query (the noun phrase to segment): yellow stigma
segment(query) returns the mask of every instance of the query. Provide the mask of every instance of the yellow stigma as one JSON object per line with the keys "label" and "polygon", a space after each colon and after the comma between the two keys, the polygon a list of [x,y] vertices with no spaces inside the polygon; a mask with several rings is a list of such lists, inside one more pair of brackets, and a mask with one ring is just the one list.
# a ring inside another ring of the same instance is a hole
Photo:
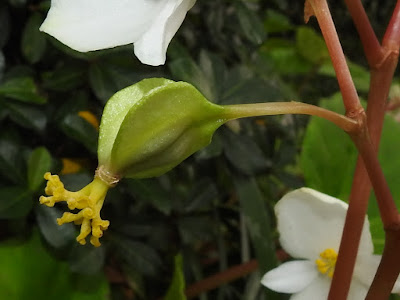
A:
{"label": "yellow stigma", "polygon": [[334,277],[333,276],[335,267],[337,259],[337,255],[336,251],[331,248],[329,248],[324,250],[324,251],[320,253],[320,258],[315,261],[318,270],[321,274],[325,274],[330,278]]}
{"label": "yellow stigma", "polygon": [[110,183],[110,181],[104,179],[105,175],[100,174],[103,169],[99,168],[93,181],[82,189],[76,192],[72,192],[65,189],[63,184],[60,180],[58,175],[52,175],[49,172],[45,173],[44,178],[48,180],[45,192],[49,197],[40,196],[40,204],[44,204],[49,207],[53,207],[55,203],[65,201],[67,204],[69,209],[72,210],[79,209],[80,211],[76,214],[68,212],[65,212],[61,218],[57,219],[57,223],[61,225],[65,223],[73,222],[77,225],[81,225],[81,229],[80,233],[76,239],[82,245],[86,244],[86,238],[91,232],[91,236],[90,240],[91,244],[97,247],[101,245],[98,239],[103,235],[103,231],[107,229],[109,225],[109,221],[100,219],[100,211],[103,205],[105,197],[109,188],[113,186],[118,180],[114,178],[114,182]]}

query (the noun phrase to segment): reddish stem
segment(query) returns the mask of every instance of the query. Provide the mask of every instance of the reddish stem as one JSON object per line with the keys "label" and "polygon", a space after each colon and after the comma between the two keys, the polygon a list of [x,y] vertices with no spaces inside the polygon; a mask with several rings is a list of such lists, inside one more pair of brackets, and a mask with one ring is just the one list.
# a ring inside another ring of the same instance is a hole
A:
{"label": "reddish stem", "polygon": [[382,258],[375,277],[367,295],[366,300],[385,300],[389,298],[395,282],[398,277],[400,269],[400,256],[397,249],[400,249],[400,234],[399,227],[392,229],[385,229],[385,246]]}
{"label": "reddish stem", "polygon": [[388,26],[383,39],[382,45],[386,48],[393,51],[397,52],[399,51],[400,39],[400,1],[397,1],[395,8]]}
{"label": "reddish stem", "polygon": [[258,262],[254,259],[247,262],[230,268],[222,272],[216,274],[212,276],[206,278],[191,285],[186,289],[185,293],[188,298],[193,298],[199,295],[204,292],[211,290],[217,287],[242,277],[254,271],[258,268]]}
{"label": "reddish stem", "polygon": [[362,158],[370,179],[372,183],[377,200],[380,213],[385,229],[392,229],[400,226],[400,220],[394,200],[391,194],[390,189],[385,178],[374,148],[369,138],[368,130],[364,130],[360,135],[352,136],[353,140],[357,147]]}
{"label": "reddish stem", "polygon": [[[330,294],[328,299],[346,299],[350,285],[359,244],[362,228],[367,210],[369,196],[371,189],[371,184],[362,160],[359,156],[356,167],[349,202],[349,206],[345,222],[339,253],[331,286]],[[370,133],[371,141],[377,152],[382,130],[387,98],[394,71],[397,64],[397,57],[393,55],[386,59],[385,63],[381,65],[378,70],[372,70],[371,75],[370,91],[368,97],[368,105],[366,110],[368,129]]]}
{"label": "reddish stem", "polygon": [[345,0],[345,2],[358,32],[362,43],[367,60],[370,66],[374,66],[379,64],[382,61],[384,54],[381,46],[369,21],[368,17],[360,0]]}
{"label": "reddish stem", "polygon": [[363,110],[358,97],[344,54],[337,34],[336,29],[329,10],[326,0],[307,0],[309,4],[310,4],[317,19],[328,49],[337,78],[339,86],[343,99],[346,110],[346,115],[350,117],[357,114]]}

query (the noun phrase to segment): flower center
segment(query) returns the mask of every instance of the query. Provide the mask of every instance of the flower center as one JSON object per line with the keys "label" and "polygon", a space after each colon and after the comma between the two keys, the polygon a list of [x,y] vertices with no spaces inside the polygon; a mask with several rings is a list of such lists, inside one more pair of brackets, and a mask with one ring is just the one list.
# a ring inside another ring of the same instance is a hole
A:
{"label": "flower center", "polygon": [[333,276],[334,271],[337,259],[337,255],[336,251],[331,248],[329,248],[324,250],[324,251],[320,253],[320,258],[315,261],[318,270],[321,274],[325,274],[326,275],[330,278],[334,277]]}

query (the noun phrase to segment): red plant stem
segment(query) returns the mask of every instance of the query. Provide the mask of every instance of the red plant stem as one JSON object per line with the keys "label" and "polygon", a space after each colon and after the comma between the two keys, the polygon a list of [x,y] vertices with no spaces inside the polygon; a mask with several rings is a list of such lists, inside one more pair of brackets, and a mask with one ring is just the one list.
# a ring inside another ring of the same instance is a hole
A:
{"label": "red plant stem", "polygon": [[[193,298],[200,295],[200,294],[216,288],[222,285],[230,282],[245,276],[254,271],[258,269],[258,262],[254,259],[239,265],[234,266],[226,270],[213,275],[188,286],[185,291],[185,295],[189,298]],[[281,249],[276,251],[276,254],[279,261],[284,261],[288,259],[289,255]]]}
{"label": "red plant stem", "polygon": [[[368,175],[361,157],[359,157],[355,170],[352,188],[349,201],[349,205],[344,227],[339,253],[331,286],[331,291],[328,299],[346,299],[347,295],[349,289],[355,263],[357,252],[368,204],[368,200],[371,189],[371,184]],[[397,58],[391,55],[379,70],[372,70],[370,88],[368,99],[368,106],[366,111],[368,128],[370,133],[371,141],[377,153],[377,145],[379,145],[385,112],[385,105],[392,78],[397,64]]]}
{"label": "red plant stem", "polygon": [[383,51],[381,46],[369,21],[368,17],[360,0],[345,0],[348,10],[351,14],[352,18],[360,37],[367,60],[370,66],[374,66],[379,64],[383,58]]}
{"label": "red plant stem", "polygon": [[326,0],[307,0],[309,4],[310,4],[317,19],[328,49],[337,78],[340,90],[342,94],[343,100],[346,110],[346,115],[350,117],[353,115],[357,115],[363,109],[361,105],[344,55],[336,30],[335,26],[330,13]]}
{"label": "red plant stem", "polygon": [[367,295],[366,300],[385,300],[389,298],[395,282],[398,277],[400,269],[400,256],[398,252],[400,248],[400,232],[398,228],[392,229],[385,229],[385,246],[382,258],[375,277],[373,282],[369,290]]}
{"label": "red plant stem", "polygon": [[193,298],[199,295],[204,292],[211,290],[217,287],[242,277],[254,271],[258,268],[258,262],[254,259],[247,262],[230,268],[222,272],[216,274],[212,276],[208,277],[189,286],[185,291],[187,298]]}
{"label": "red plant stem", "polygon": [[385,229],[392,229],[398,227],[400,228],[400,220],[394,200],[391,194],[390,189],[385,178],[374,148],[369,138],[368,130],[364,130],[360,135],[352,136],[353,140],[356,145],[363,160],[365,168],[366,168],[376,196],[380,213]]}
{"label": "red plant stem", "polygon": [[[356,258],[359,243],[365,214],[366,214],[371,187],[368,175],[365,169],[362,159],[359,157],[356,167],[351,194],[350,195],[349,206],[344,227],[338,258],[335,269],[336,270],[332,281],[330,293],[328,299],[346,299],[348,292]],[[372,142],[377,152],[380,139],[388,94],[394,71],[397,65],[398,53],[398,44],[396,50],[391,40],[399,40],[399,27],[400,17],[397,11],[393,16],[384,39],[384,49],[386,53],[384,56],[384,60],[375,65],[369,61],[373,68],[371,74],[370,90],[368,96],[367,119],[368,127]],[[387,278],[378,273],[386,274],[385,268],[380,267],[376,278]],[[379,288],[374,288],[374,296]],[[396,7],[398,12],[399,1]],[[378,287],[383,281],[377,283]],[[390,224],[385,224],[386,229]],[[386,261],[385,256],[382,261]]]}
{"label": "red plant stem", "polygon": [[397,1],[395,8],[390,21],[387,29],[384,36],[382,44],[385,48],[398,52],[400,43],[400,1]]}

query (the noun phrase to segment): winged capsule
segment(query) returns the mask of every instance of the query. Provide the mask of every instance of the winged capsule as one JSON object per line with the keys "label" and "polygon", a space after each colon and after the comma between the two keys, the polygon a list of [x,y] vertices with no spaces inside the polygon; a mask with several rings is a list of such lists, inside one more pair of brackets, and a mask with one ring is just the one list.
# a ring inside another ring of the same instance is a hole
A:
{"label": "winged capsule", "polygon": [[110,98],[105,107],[101,121],[99,132],[98,155],[99,166],[96,171],[94,179],[91,183],[78,192],[67,191],[57,175],[46,173],[44,177],[48,180],[45,192],[49,197],[41,196],[39,202],[52,208],[55,203],[65,201],[71,210],[78,209],[78,213],[65,212],[57,221],[59,225],[69,222],[81,225],[81,231],[77,238],[78,243],[86,244],[86,237],[91,234],[90,242],[95,246],[100,246],[100,238],[109,225],[109,221],[101,220],[100,211],[109,188],[114,186],[122,177],[139,178],[152,177],[162,175],[177,165],[192,154],[210,143],[213,134],[217,128],[228,120],[224,116],[225,107],[212,104],[190,84],[183,82],[176,82],[162,78],[153,78],[143,80],[118,92]]}
{"label": "winged capsule", "polygon": [[192,154],[210,143],[213,134],[226,120],[222,118],[224,108],[210,102],[196,89],[191,85],[185,82],[176,82],[161,78],[153,78],[144,80],[118,92],[108,101],[101,119],[98,151],[99,165],[103,166],[112,173],[131,178],[142,178],[162,175],[177,165]]}

